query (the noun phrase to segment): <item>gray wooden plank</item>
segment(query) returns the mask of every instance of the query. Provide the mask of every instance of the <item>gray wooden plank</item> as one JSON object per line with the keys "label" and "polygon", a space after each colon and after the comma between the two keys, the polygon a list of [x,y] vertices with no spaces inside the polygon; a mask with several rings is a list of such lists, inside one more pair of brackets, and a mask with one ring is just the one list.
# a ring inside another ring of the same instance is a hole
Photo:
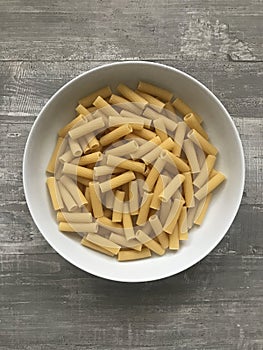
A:
{"label": "gray wooden plank", "polygon": [[[16,203],[6,203],[5,208],[1,208],[0,235],[0,253],[2,256],[12,254],[40,254],[55,253],[44,239],[33,222],[26,205],[25,202],[18,202]],[[262,206],[241,205],[239,212],[234,222],[222,241],[209,255],[224,255],[263,256],[262,231],[262,214],[263,210]]]}
{"label": "gray wooden plank", "polygon": [[27,344],[33,348],[44,344],[48,347],[58,343],[62,346],[73,345],[114,349],[175,349],[195,349],[257,349],[263,345],[261,321],[262,317],[262,278],[261,271],[262,257],[227,257],[217,256],[209,257],[194,267],[176,276],[158,282],[141,284],[119,284],[90,276],[66,263],[56,255],[43,256],[12,255],[3,257],[1,275],[2,292],[0,297],[2,320],[0,332],[2,346],[6,345],[14,349],[23,349],[23,344]]}
{"label": "gray wooden plank", "polygon": [[[2,107],[0,111],[0,120],[13,123],[22,122],[32,122],[41,109],[54,92],[68,81],[78,75],[90,69],[105,63],[100,61],[92,62],[59,62],[19,62],[2,62],[0,69],[0,103]],[[198,79],[214,92],[216,96],[220,99],[229,111],[232,116],[239,117],[262,117],[262,96],[261,92],[262,80],[261,74],[263,63],[250,63],[202,61],[197,64],[195,61],[183,61],[179,60],[173,61],[163,61],[163,63],[182,70]]]}
{"label": "gray wooden plank", "polygon": [[249,4],[236,2],[232,4],[221,2],[206,2],[205,8],[202,1],[189,1],[185,2],[175,1],[126,1],[116,0],[107,2],[89,1],[88,6],[83,0],[76,6],[71,6],[67,1],[59,1],[54,4],[40,5],[25,1],[15,2],[12,6],[6,1],[2,1],[2,10],[0,14],[0,27],[3,46],[2,59],[7,60],[13,59],[34,60],[110,60],[135,58],[152,59],[212,59],[216,56],[219,60],[254,61],[263,60],[262,35],[262,9],[259,1],[254,1],[252,8]]}

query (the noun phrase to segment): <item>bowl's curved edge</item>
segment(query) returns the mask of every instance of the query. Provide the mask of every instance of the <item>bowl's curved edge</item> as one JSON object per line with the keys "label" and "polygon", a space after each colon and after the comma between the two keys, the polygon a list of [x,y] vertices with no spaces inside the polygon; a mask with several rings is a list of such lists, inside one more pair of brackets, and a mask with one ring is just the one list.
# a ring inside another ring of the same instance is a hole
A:
{"label": "bowl's curved edge", "polygon": [[[219,99],[202,83],[184,71],[158,63],[143,61],[119,61],[121,62],[116,62],[99,66],[83,73],[72,79],[56,91],[41,110],[33,124],[29,133],[25,147],[23,157],[23,165],[22,169],[23,177],[23,187],[26,200],[29,211],[36,225],[43,236],[52,248],[62,257],[73,265],[86,272],[98,277],[117,282],[129,282],[134,283],[155,281],[170,277],[188,269],[202,260],[220,243],[232,224],[236,216],[241,203],[245,182],[245,162],[244,153],[240,137],[236,127],[229,113]],[[196,259],[181,269],[174,273],[164,273],[154,278],[147,278],[139,279],[126,278],[119,279],[115,277],[112,278],[102,273],[98,273],[91,270],[89,271],[84,270],[78,263],[72,261],[72,259],[64,255],[60,248],[54,246],[42,231],[38,225],[34,215],[33,210],[28,200],[26,176],[26,166],[27,156],[30,145],[30,140],[35,128],[39,121],[41,115],[48,107],[60,92],[74,81],[89,73],[111,66],[130,64],[143,64],[147,65],[158,66],[168,70],[175,71],[191,79],[196,84],[202,88],[211,96],[215,99],[229,119],[237,139],[241,156],[241,164],[242,170],[241,177],[242,186],[240,189],[239,195],[234,212],[232,221],[226,225],[224,232],[218,240],[216,240],[212,247],[211,247]]]}

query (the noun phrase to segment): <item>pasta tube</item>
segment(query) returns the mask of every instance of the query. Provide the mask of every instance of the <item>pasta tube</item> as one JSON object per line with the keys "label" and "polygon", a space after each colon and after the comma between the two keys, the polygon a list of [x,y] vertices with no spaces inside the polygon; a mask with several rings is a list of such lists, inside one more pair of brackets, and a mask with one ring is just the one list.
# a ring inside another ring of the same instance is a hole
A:
{"label": "pasta tube", "polygon": [[148,103],[149,102],[142,97],[137,94],[132,90],[130,88],[123,84],[119,84],[117,87],[117,90],[126,98],[132,102],[134,102],[141,103],[139,104],[143,107],[145,107]]}
{"label": "pasta tube", "polygon": [[163,190],[159,196],[162,202],[167,202],[173,195],[178,189],[184,181],[185,180],[185,176],[181,174],[177,174]]}
{"label": "pasta tube", "polygon": [[191,130],[187,135],[189,139],[191,139],[198,147],[202,149],[205,153],[210,154],[215,156],[218,152],[218,151],[215,146],[214,146],[210,143],[201,135],[195,130]]}
{"label": "pasta tube", "polygon": [[142,92],[155,96],[166,102],[171,100],[173,96],[173,93],[167,90],[156,86],[152,84],[140,81],[138,84],[137,89]]}
{"label": "pasta tube", "polygon": [[128,261],[141,259],[151,257],[151,253],[149,249],[145,247],[141,251],[127,250],[123,250],[119,251],[118,256],[118,261]]}
{"label": "pasta tube", "polygon": [[128,171],[124,173],[113,178],[109,180],[103,181],[105,182],[100,183],[100,188],[102,192],[103,193],[116,188],[135,179],[135,176],[133,172],[132,171]]}
{"label": "pasta tube", "polygon": [[106,146],[110,144],[111,144],[124,136],[130,133],[132,133],[133,129],[132,128],[129,124],[125,124],[127,125],[123,125],[117,128],[105,135],[100,138],[100,142],[102,146]]}
{"label": "pasta tube", "polygon": [[100,187],[98,182],[90,182],[89,187],[89,192],[92,209],[94,217],[97,218],[101,217],[104,215],[101,200],[100,191]]}
{"label": "pasta tube", "polygon": [[226,179],[224,175],[220,172],[219,172],[213,177],[195,193],[195,197],[199,200],[201,200],[216,188]]}
{"label": "pasta tube", "polygon": [[55,211],[60,210],[64,208],[64,206],[60,193],[55,177],[48,177],[46,181],[47,185],[50,195],[53,207]]}
{"label": "pasta tube", "polygon": [[166,252],[165,251],[161,246],[161,245],[151,238],[144,232],[142,230],[138,230],[136,233],[136,239],[146,246],[148,248],[154,252],[158,255],[162,255]]}
{"label": "pasta tube", "polygon": [[110,96],[111,96],[112,92],[109,86],[102,88],[83,98],[79,100],[79,104],[83,105],[85,107],[90,107],[98,96],[101,96],[102,98],[106,98]]}

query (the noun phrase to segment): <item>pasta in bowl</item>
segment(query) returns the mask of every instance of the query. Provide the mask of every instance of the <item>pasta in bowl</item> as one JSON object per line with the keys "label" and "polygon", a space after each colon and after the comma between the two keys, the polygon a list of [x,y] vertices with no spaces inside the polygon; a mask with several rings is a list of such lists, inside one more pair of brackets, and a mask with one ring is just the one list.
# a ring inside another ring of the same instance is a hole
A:
{"label": "pasta in bowl", "polygon": [[[24,187],[29,209],[41,232],[54,249],[69,261],[86,271],[108,279],[133,282],[155,280],[175,274],[197,263],[214,248],[223,237],[235,217],[242,195],[244,180],[244,163],[241,143],[233,122],[222,105],[210,91],[194,79],[184,73],[172,68],[157,64],[142,62],[123,62],[94,69],[72,80],[55,94],[41,112],[30,133],[24,156]],[[39,168],[29,186],[28,175],[37,163]],[[45,185],[47,169],[48,175],[47,182],[49,194]],[[51,204],[57,213],[52,212]],[[42,201],[42,210],[38,211]],[[121,76],[122,82],[117,80]]]}

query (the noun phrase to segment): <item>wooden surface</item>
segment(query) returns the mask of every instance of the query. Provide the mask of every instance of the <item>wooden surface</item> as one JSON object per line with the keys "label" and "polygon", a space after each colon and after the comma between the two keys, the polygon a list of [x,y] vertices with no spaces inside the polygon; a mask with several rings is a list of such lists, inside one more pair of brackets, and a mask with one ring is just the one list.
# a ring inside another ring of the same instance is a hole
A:
{"label": "wooden surface", "polygon": [[[71,1],[0,0],[0,110],[1,128],[0,191],[1,195],[0,240],[0,350],[85,349],[148,349],[221,349],[263,349],[263,309],[262,132],[262,101],[263,33],[262,0],[204,1],[166,1],[111,0]],[[100,279],[78,270],[55,253],[39,233],[28,212],[22,185],[22,163],[23,151],[30,128],[40,110],[55,91],[73,77],[91,68],[109,62],[128,59],[140,59],[161,62],[186,71],[201,81],[217,95],[228,109],[240,133],[246,157],[246,185],[239,213],[222,242],[200,263],[179,275],[153,283],[131,284],[116,283]]]}

